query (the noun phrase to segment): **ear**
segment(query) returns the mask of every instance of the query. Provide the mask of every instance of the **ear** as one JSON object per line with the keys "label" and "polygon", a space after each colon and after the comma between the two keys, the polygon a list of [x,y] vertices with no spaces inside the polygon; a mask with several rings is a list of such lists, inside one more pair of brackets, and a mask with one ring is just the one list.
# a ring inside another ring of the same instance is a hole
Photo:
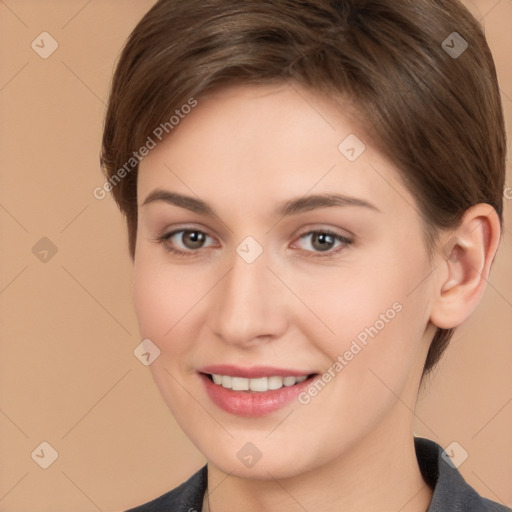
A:
{"label": "ear", "polygon": [[448,329],[453,328],[463,323],[476,307],[481,299],[485,289],[491,266],[499,244],[501,229],[498,215],[494,208],[487,204],[481,203],[468,209],[465,213],[458,228],[444,236],[439,255],[436,287],[434,301],[431,311],[430,321],[439,328]]}

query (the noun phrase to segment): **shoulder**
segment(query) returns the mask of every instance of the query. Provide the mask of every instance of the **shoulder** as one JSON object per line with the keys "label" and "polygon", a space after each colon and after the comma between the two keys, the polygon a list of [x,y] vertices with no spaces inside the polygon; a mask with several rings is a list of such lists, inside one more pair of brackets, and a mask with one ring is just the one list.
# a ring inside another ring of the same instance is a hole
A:
{"label": "shoulder", "polygon": [[200,512],[202,507],[202,503],[207,483],[207,465],[205,465],[188,479],[177,487],[171,490],[159,497],[149,502],[128,510],[125,512],[165,512],[169,511],[178,512]]}
{"label": "shoulder", "polygon": [[415,446],[418,462],[423,476],[428,485],[433,489],[433,497],[427,512],[511,512],[512,509],[481,496],[465,481],[452,460],[454,453],[448,453],[438,444],[428,439],[415,437]]}

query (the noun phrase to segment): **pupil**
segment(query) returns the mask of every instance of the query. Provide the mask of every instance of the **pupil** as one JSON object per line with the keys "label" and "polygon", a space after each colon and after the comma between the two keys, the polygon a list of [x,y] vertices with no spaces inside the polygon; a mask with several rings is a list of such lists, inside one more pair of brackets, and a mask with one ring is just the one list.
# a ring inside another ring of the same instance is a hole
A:
{"label": "pupil", "polygon": [[321,251],[325,251],[329,249],[333,242],[333,236],[328,234],[322,233],[315,235],[314,242],[313,240],[313,245],[315,245],[315,241],[319,241],[321,243],[318,247]]}
{"label": "pupil", "polygon": [[191,248],[199,248],[204,240],[204,236],[202,233],[191,231],[192,232],[187,232],[187,237],[190,242]]}

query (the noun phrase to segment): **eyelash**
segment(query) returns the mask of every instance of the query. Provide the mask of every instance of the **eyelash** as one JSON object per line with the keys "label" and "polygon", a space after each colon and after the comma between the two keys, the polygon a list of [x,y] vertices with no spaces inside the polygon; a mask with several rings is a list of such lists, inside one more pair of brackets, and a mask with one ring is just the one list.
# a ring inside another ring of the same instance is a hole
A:
{"label": "eyelash", "polygon": [[[299,240],[310,235],[321,234],[332,236],[334,240],[340,242],[342,245],[336,249],[332,249],[324,252],[304,250],[306,257],[323,258],[332,257],[336,255],[347,247],[353,244],[353,240],[327,229],[328,230],[316,230],[308,231],[299,236],[298,239]],[[194,229],[179,229],[158,237],[156,240],[158,243],[162,244],[165,250],[179,257],[194,257],[200,249],[184,251],[168,245],[168,240],[177,234],[191,232],[204,234],[208,237],[209,235],[200,230]]]}

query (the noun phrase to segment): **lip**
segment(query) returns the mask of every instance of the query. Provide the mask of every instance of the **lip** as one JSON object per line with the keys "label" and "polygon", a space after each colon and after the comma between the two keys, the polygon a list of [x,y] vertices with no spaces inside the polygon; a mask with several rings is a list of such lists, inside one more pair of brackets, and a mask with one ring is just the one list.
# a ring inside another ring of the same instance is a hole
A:
{"label": "lip", "polygon": [[207,394],[214,404],[224,411],[237,416],[248,417],[259,417],[268,415],[288,405],[302,392],[308,387],[317,375],[316,373],[302,382],[291,386],[284,386],[276,390],[269,390],[265,392],[237,391],[223,387],[214,383],[206,374],[213,374],[230,375],[236,377],[253,378],[275,376],[293,376],[312,375],[312,373],[298,372],[294,370],[288,370],[266,367],[241,368],[227,365],[220,365],[202,368],[199,374]]}
{"label": "lip", "polygon": [[305,371],[265,366],[256,366],[244,368],[226,364],[222,364],[218,365],[212,365],[199,368],[197,371],[201,373],[225,375],[236,377],[251,378],[255,378],[276,376],[280,376],[284,377],[289,376],[293,376],[297,377],[311,375],[315,371]]}

